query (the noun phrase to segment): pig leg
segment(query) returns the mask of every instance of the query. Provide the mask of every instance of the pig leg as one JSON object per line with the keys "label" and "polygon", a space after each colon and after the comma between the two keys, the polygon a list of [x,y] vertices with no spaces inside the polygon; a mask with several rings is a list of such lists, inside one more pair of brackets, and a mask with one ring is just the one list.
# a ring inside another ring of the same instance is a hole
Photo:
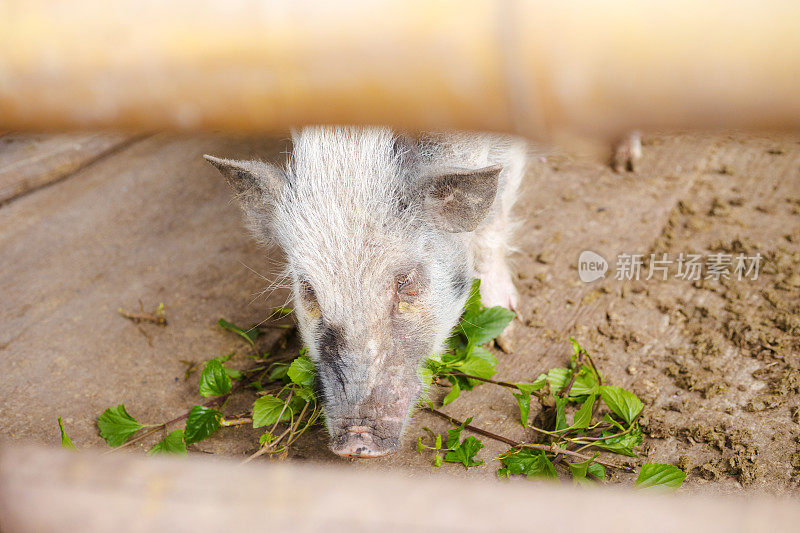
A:
{"label": "pig leg", "polygon": [[512,275],[506,257],[508,250],[507,246],[508,232],[506,227],[507,221],[497,219],[491,226],[475,237],[481,242],[476,243],[481,253],[476,265],[476,273],[481,281],[481,301],[487,307],[500,306],[516,311],[518,302],[518,295],[512,279]]}
{"label": "pig leg", "polygon": [[615,145],[611,163],[613,170],[618,173],[627,172],[636,172],[638,163],[642,156],[642,144],[641,133],[637,131],[633,131],[628,134]]}
{"label": "pig leg", "polygon": [[[481,301],[486,307],[501,306],[516,312],[519,318],[518,305],[518,293],[513,281],[513,276],[508,263],[507,257],[511,249],[510,243],[513,232],[513,225],[511,221],[510,212],[516,199],[518,188],[525,170],[526,157],[525,150],[521,148],[507,155],[503,162],[504,168],[499,181],[499,188],[493,216],[487,221],[486,225],[475,232],[472,244],[474,254],[476,275],[481,279]],[[504,351],[509,353],[514,350],[511,340],[515,326],[513,322],[497,339],[497,345]]]}

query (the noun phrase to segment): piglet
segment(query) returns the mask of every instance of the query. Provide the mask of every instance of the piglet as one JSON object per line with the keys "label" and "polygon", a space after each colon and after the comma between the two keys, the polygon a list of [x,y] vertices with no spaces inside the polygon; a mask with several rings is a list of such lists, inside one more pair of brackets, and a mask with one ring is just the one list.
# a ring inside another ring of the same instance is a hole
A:
{"label": "piglet", "polygon": [[510,233],[509,213],[526,166],[527,145],[519,138],[491,134],[431,133],[413,137],[377,127],[309,127],[293,134],[293,150],[285,165],[205,157],[225,176],[242,206],[248,226],[259,240],[277,242],[285,252],[287,276],[291,282],[299,331],[317,370],[318,394],[322,402],[332,451],[342,456],[375,457],[392,453],[401,446],[403,432],[423,390],[418,371],[427,356],[443,352],[446,340],[459,319],[474,277],[480,278],[482,303],[516,309],[517,295],[507,261]]}

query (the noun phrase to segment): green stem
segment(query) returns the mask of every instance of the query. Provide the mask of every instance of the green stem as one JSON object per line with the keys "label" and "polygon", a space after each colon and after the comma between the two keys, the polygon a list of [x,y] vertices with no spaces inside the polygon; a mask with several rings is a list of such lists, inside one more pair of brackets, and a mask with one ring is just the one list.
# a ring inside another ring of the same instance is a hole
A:
{"label": "green stem", "polygon": [[[465,424],[464,428],[473,432],[504,443],[509,445],[513,448],[529,448],[536,449],[555,454],[562,454],[567,455],[581,459],[585,461],[592,458],[583,454],[552,445],[533,444],[533,443],[518,442],[503,436],[488,431],[470,424]],[[463,422],[440,411],[429,407],[423,409],[447,420],[452,424],[458,426],[462,426]],[[595,459],[596,463],[613,468],[632,471],[630,467],[602,461]]]}

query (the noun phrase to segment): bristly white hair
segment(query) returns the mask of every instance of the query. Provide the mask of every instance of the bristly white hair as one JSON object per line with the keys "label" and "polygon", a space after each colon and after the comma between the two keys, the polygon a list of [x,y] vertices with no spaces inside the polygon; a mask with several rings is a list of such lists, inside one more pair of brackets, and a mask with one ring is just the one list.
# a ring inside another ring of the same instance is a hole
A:
{"label": "bristly white hair", "polygon": [[[395,152],[395,136],[391,130],[384,128],[308,127],[293,135],[294,150],[285,168],[287,184],[274,210],[272,230],[276,239],[282,246],[290,263],[318,285],[331,286],[331,294],[346,292],[354,296],[375,284],[367,282],[379,271],[397,263],[399,250],[412,239],[419,238],[412,230],[418,223],[410,210],[404,217],[398,216],[406,176],[400,164],[400,155]],[[351,306],[357,303],[351,297],[340,301],[332,298],[327,307]],[[326,290],[318,290],[318,296],[325,298]],[[362,298],[371,298],[371,294],[363,294]]]}
{"label": "bristly white hair", "polygon": [[[487,134],[431,133],[412,140],[381,127],[309,127],[293,134],[293,150],[283,169],[261,162],[208,159],[223,172],[238,194],[251,229],[260,240],[271,239],[281,245],[286,257],[286,279],[292,286],[299,329],[311,357],[318,365],[317,377],[325,407],[326,421],[338,453],[355,453],[343,439],[360,439],[366,425],[378,448],[395,449],[422,387],[417,371],[425,357],[443,352],[446,340],[461,314],[472,276],[481,278],[484,304],[514,307],[517,295],[506,261],[509,233],[509,211],[525,168],[526,144],[512,137]],[[409,277],[418,280],[413,290],[404,292],[399,288]]]}

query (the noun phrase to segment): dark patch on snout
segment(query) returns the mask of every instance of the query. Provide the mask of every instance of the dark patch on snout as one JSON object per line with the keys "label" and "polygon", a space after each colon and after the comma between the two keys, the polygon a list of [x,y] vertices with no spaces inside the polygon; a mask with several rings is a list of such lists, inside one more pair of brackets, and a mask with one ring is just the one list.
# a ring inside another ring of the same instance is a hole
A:
{"label": "dark patch on snout", "polygon": [[318,344],[320,356],[320,363],[326,370],[335,375],[340,384],[344,389],[345,383],[344,370],[339,353],[344,342],[343,332],[335,326],[325,325],[319,337]]}

